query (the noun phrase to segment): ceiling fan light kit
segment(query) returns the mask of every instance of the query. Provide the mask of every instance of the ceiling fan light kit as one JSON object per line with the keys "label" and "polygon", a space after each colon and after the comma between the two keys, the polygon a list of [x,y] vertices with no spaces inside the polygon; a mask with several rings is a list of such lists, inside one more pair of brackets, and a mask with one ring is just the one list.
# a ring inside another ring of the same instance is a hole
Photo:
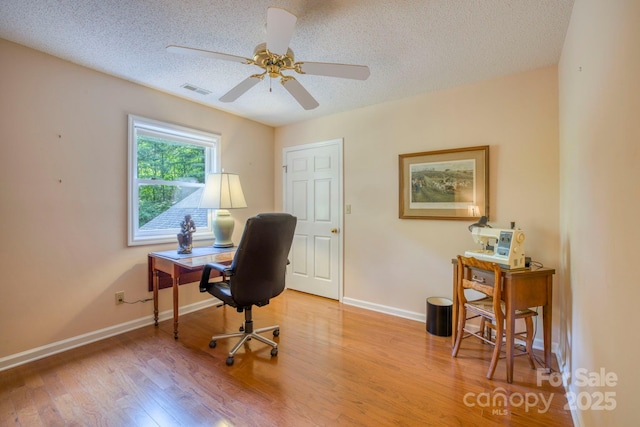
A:
{"label": "ceiling fan light kit", "polygon": [[167,51],[180,54],[200,56],[258,66],[263,69],[262,73],[251,75],[233,88],[220,98],[220,102],[233,102],[266,77],[273,78],[279,78],[281,83],[284,87],[304,109],[309,110],[316,108],[319,104],[307,90],[293,76],[282,74],[283,70],[304,74],[361,80],[366,80],[370,74],[368,66],[331,63],[303,62],[295,62],[294,54],[289,45],[297,19],[294,15],[283,9],[271,7],[267,12],[267,41],[256,46],[252,59],[228,54],[180,46],[169,45]]}

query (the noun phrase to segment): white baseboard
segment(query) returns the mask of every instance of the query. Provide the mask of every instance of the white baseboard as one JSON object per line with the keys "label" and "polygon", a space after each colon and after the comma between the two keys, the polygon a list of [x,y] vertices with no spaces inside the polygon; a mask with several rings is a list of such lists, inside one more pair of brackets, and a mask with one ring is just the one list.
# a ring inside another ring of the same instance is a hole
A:
{"label": "white baseboard", "polygon": [[[0,358],[0,371],[6,370],[21,365],[97,341],[129,331],[154,324],[153,314],[138,319],[88,333],[15,354]],[[212,298],[211,299],[180,307],[179,314],[182,315],[220,304],[219,300]],[[159,313],[159,321],[161,321],[173,318],[173,310],[168,310]]]}
{"label": "white baseboard", "polygon": [[387,306],[351,298],[344,297],[342,301],[344,304],[358,307],[391,315],[408,319],[426,323],[426,314],[404,310],[393,307]]}
{"label": "white baseboard", "polygon": [[[0,371],[5,370],[58,353],[132,330],[153,324],[153,315],[145,317],[85,334],[15,354],[0,358]],[[426,324],[426,314],[404,310],[393,307],[346,297],[341,302],[345,304],[416,321]],[[179,314],[182,315],[220,304],[216,298],[211,299],[184,306],[179,308]],[[167,310],[159,314],[159,321],[163,321],[173,317],[173,310]],[[543,339],[534,339],[534,348],[543,349]],[[557,343],[552,343],[552,352],[557,354]]]}
{"label": "white baseboard", "polygon": [[[358,307],[408,319],[426,323],[426,314],[398,309],[394,307],[387,306],[360,300],[346,297],[344,297],[342,301],[344,304]],[[533,344],[533,348],[539,350],[544,350],[544,342],[542,338],[535,338]],[[554,342],[552,344],[552,353],[557,354],[558,344]]]}
{"label": "white baseboard", "polygon": [[[563,386],[565,390],[565,396],[571,395],[576,396],[580,393],[576,390],[573,384],[568,384],[567,379],[573,374],[568,369],[568,365],[564,359],[564,355],[559,351],[554,351],[559,368],[559,373],[562,377]],[[570,406],[570,412],[572,417],[573,425],[577,427],[582,427],[584,424],[581,414],[575,404]]]}

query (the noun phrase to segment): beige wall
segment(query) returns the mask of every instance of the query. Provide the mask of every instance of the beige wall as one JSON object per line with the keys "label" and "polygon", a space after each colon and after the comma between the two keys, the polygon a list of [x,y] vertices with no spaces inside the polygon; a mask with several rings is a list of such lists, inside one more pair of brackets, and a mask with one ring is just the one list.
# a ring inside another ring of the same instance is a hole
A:
{"label": "beige wall", "polygon": [[[0,262],[0,358],[151,315],[153,311],[152,303],[115,306],[114,292],[124,290],[127,301],[148,298],[146,256],[148,252],[175,248],[176,244],[127,247],[127,114],[134,114],[222,134],[222,163],[225,170],[241,174],[249,209],[233,212],[238,225],[235,234],[238,239],[245,219],[255,213],[273,210],[273,128],[234,116],[87,69],[0,39],[0,222],[2,253]],[[207,298],[199,293],[194,283],[180,288],[181,305],[188,305]],[[170,290],[161,291],[161,311],[171,308]]]}
{"label": "beige wall", "polygon": [[557,68],[550,67],[534,71],[370,107],[276,129],[275,171],[276,175],[276,207],[282,207],[282,148],[344,137],[344,203],[352,205],[352,213],[344,216],[344,296],[351,301],[379,304],[388,307],[424,316],[427,296],[452,296],[452,257],[476,246],[467,229],[468,221],[398,219],[398,154],[490,144],[490,224],[507,228],[512,220],[527,233],[527,254],[551,268],[559,265],[559,233]]}
{"label": "beige wall", "polygon": [[[345,113],[277,129],[274,142],[273,129],[79,67],[0,40],[0,228],[3,239],[0,267],[0,357],[150,315],[151,305],[114,306],[113,292],[124,289],[128,299],[146,298],[146,252],[169,249],[174,245],[126,248],[126,114],[131,113],[222,133],[224,167],[242,175],[250,208],[235,215],[239,223],[257,211],[282,208],[281,148],[344,137],[345,203],[352,205],[352,214],[345,216],[344,290],[347,298],[423,314],[425,297],[450,294],[450,257],[473,246],[465,222],[398,220],[397,154],[487,144],[491,146],[491,222],[502,227],[514,220],[527,234],[527,253],[557,270],[554,338],[565,373],[572,374],[578,369],[615,371],[619,379],[616,388],[579,387],[570,379],[571,392],[615,391],[617,411],[582,411],[577,420],[580,425],[636,425],[639,418],[633,406],[640,378],[635,361],[640,349],[632,333],[634,308],[639,292],[632,267],[640,237],[635,222],[640,202],[636,194],[639,177],[640,49],[640,3],[634,0],[578,0],[575,5],[559,68],[551,67]],[[201,300],[194,285],[181,288],[182,305]],[[161,310],[169,309],[169,295],[161,294]]]}
{"label": "beige wall", "polygon": [[[614,391],[617,411],[585,410],[578,414],[578,425],[634,425],[639,419],[633,406],[640,379],[634,360],[640,349],[633,336],[622,335],[632,327],[633,305],[640,292],[631,267],[640,237],[635,222],[640,202],[636,195],[640,174],[640,133],[636,118],[640,107],[640,52],[638,48],[640,3],[631,0],[610,2],[577,0],[558,69],[551,67],[362,109],[276,129],[271,128],[130,83],[0,40],[0,229],[3,237],[0,288],[0,358],[151,315],[151,304],[114,306],[114,292],[124,290],[128,299],[146,298],[146,252],[174,248],[172,244],[128,248],[126,244],[126,115],[131,113],[223,134],[223,167],[242,175],[250,208],[235,215],[239,224],[255,212],[282,209],[281,148],[344,137],[344,202],[352,206],[352,214],[344,216],[344,294],[347,298],[424,315],[424,298],[433,295],[450,295],[451,257],[473,246],[465,222],[398,220],[398,154],[486,144],[491,146],[491,222],[502,227],[513,221],[527,232],[527,254],[556,269],[554,338],[565,375],[581,370],[615,372],[619,380],[615,388],[581,387],[569,378],[569,389],[572,393]],[[181,306],[203,300],[193,284],[181,287]],[[169,291],[162,291],[160,310],[170,309]]]}
{"label": "beige wall", "polygon": [[633,0],[578,0],[575,4],[559,67],[561,190],[561,231],[562,267],[566,279],[562,289],[561,356],[566,362],[565,372],[575,376],[577,370],[582,369],[599,374],[601,368],[616,374],[619,380],[615,387],[580,387],[574,379],[569,381],[570,391],[596,397],[597,393],[614,392],[617,406],[615,411],[583,410],[579,416],[579,424],[587,426],[623,426],[638,425],[640,418],[637,406],[640,378],[637,362],[640,348],[633,331],[640,290],[634,264],[637,260],[640,230],[637,226],[640,203],[638,188],[640,181],[640,48],[640,2]]}

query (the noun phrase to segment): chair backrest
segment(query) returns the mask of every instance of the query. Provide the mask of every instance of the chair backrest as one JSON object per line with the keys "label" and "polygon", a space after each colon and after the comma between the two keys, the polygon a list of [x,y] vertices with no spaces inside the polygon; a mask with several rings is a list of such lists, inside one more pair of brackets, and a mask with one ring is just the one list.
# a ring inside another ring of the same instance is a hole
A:
{"label": "chair backrest", "polygon": [[471,289],[493,298],[493,310],[500,321],[504,315],[501,306],[502,278],[502,271],[499,265],[495,263],[484,261],[471,257],[465,257],[458,254],[457,277],[457,291],[458,301],[462,304],[466,304],[467,300],[464,290]]}
{"label": "chair backrest", "polygon": [[248,307],[252,305],[263,305],[268,304],[270,298],[277,296],[284,290],[286,269],[289,252],[291,247],[297,221],[296,217],[285,213],[262,213],[247,220],[242,237],[230,268],[233,272],[230,281],[231,294],[238,307]]}

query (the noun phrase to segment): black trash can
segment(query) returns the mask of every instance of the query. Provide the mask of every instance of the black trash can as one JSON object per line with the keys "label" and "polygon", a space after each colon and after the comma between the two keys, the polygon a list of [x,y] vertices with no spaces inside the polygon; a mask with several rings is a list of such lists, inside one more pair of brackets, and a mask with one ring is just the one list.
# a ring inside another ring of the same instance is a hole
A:
{"label": "black trash can", "polygon": [[452,336],[452,310],[453,302],[451,299],[440,297],[431,297],[426,299],[427,305],[427,313],[426,328],[427,332],[437,336]]}

